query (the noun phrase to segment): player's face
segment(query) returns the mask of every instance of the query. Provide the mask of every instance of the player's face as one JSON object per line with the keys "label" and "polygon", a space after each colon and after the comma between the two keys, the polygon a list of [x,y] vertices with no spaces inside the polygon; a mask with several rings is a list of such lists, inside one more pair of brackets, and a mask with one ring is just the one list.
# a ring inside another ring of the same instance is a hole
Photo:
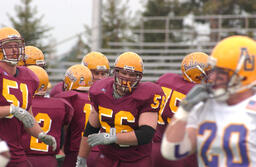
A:
{"label": "player's face", "polygon": [[4,52],[8,60],[9,59],[18,59],[18,58],[20,54],[21,48],[22,45],[20,40],[13,40],[3,43],[2,49],[3,47],[3,52]]}
{"label": "player's face", "polygon": [[93,82],[97,80],[100,80],[105,78],[109,76],[109,72],[108,71],[98,70],[92,70],[91,73],[92,71],[93,78]]}
{"label": "player's face", "polygon": [[124,70],[120,70],[118,73],[118,78],[120,85],[117,85],[117,88],[120,93],[121,91],[121,94],[129,94],[131,91],[131,85],[133,85],[137,80],[137,74],[133,72],[129,72]]}
{"label": "player's face", "polygon": [[217,68],[213,69],[208,75],[208,79],[207,82],[211,84],[212,85],[212,89],[217,89],[222,88],[226,89],[228,85],[229,80],[231,75],[231,71],[219,68]]}

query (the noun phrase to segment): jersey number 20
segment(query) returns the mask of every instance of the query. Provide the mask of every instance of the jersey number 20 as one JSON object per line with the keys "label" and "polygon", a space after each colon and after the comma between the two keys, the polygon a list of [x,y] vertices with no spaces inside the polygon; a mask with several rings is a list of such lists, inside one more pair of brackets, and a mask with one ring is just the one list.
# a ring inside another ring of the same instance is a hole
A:
{"label": "jersey number 20", "polygon": [[[247,130],[245,126],[241,124],[229,124],[222,133],[223,135],[221,143],[222,145],[222,149],[224,152],[226,156],[226,166],[229,167],[245,167],[249,166],[249,162],[247,145],[246,141],[248,140],[246,138],[248,134]],[[206,122],[202,124],[201,123],[198,133],[199,137],[208,133],[208,137],[200,149],[201,151],[200,156],[205,164],[206,166],[217,167],[218,167],[219,155],[217,154],[210,154],[209,151],[211,148],[211,146],[215,139],[217,131],[217,127],[215,122]],[[231,147],[235,145],[237,146],[235,147]]]}

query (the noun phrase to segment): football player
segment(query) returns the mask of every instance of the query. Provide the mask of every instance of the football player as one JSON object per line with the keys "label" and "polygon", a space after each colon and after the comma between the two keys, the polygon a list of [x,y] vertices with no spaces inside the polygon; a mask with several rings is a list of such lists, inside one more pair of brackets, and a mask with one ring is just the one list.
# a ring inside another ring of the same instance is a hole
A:
{"label": "football player", "polygon": [[[110,72],[110,67],[109,62],[106,56],[99,52],[93,51],[91,52],[90,52],[83,57],[81,64],[85,65],[86,66],[91,70],[93,78],[93,82],[103,79],[109,76]],[[94,167],[95,161],[99,154],[99,150],[98,146],[95,146],[91,148],[89,155],[87,159],[87,163],[89,167]]]}
{"label": "football player", "polygon": [[77,160],[77,167],[86,166],[86,160],[91,147],[99,144],[100,153],[95,163],[95,167],[110,167],[115,166],[121,167],[123,166],[130,167],[134,166],[139,167],[151,166],[151,160],[150,156],[152,145],[152,141],[157,123],[157,114],[164,99],[164,94],[160,86],[151,82],[140,82],[143,75],[143,62],[141,57],[137,54],[133,52],[125,52],[118,57],[115,62],[114,73],[114,77],[105,78],[94,83],[90,89],[89,94],[93,107],[81,143]]}
{"label": "football player", "polygon": [[[97,80],[99,80],[109,76],[110,70],[109,62],[106,56],[99,52],[90,52],[83,57],[81,64],[87,67],[91,70],[93,78],[93,82],[95,82]],[[58,83],[51,89],[50,96],[52,96],[52,97],[59,93],[63,91],[63,81],[62,81]]]}
{"label": "football player", "polygon": [[159,78],[157,82],[162,88],[166,96],[166,100],[162,108],[159,112],[158,122],[157,126],[156,133],[153,140],[152,158],[153,166],[156,167],[160,166],[163,167],[167,166],[170,167],[197,167],[196,156],[195,154],[188,158],[177,161],[170,161],[165,159],[161,156],[160,149],[161,142],[163,134],[167,126],[171,121],[174,114],[177,110],[181,100],[185,97],[188,91],[196,84],[201,83],[202,79],[205,79],[207,72],[211,69],[208,63],[208,55],[202,52],[194,52],[185,56],[182,61],[181,66],[182,75],[173,73],[168,73],[163,75]]}
{"label": "football player", "polygon": [[25,46],[25,55],[19,60],[18,65],[19,66],[26,66],[35,65],[39,66],[43,68],[45,68],[46,65],[44,55],[42,51],[38,48],[34,46]]}
{"label": "football player", "polygon": [[249,37],[236,35],[225,38],[214,47],[208,63],[214,67],[212,71],[208,74],[208,78],[206,84],[201,84],[194,86],[181,103],[177,113],[174,116],[173,124],[169,124],[163,138],[161,149],[163,156],[171,160],[175,160],[192,153],[197,152],[199,167],[209,166],[213,167],[222,166],[256,166],[256,148],[255,143],[256,99],[255,93],[256,77],[256,70],[255,66],[256,58],[256,42]]}
{"label": "football player", "polygon": [[100,80],[109,76],[110,70],[109,62],[106,56],[99,52],[92,51],[84,56],[82,60],[82,64],[86,66],[91,70],[93,77],[93,82],[97,81],[95,80]]}
{"label": "football player", "polygon": [[61,128],[64,126],[68,126],[70,122],[73,115],[73,107],[65,100],[60,98],[56,98],[50,97],[52,98],[45,97],[46,92],[49,81],[47,72],[43,68],[33,65],[27,67],[35,73],[39,80],[39,85],[35,93],[32,103],[33,114],[34,114],[36,120],[41,126],[44,132],[55,137],[57,144],[56,150],[54,150],[44,143],[32,136],[26,133],[23,134],[22,141],[28,160],[31,162],[32,166],[41,167],[46,167],[44,166],[52,167],[56,167],[57,163],[55,155],[59,152],[60,148]]}
{"label": "football player", "polygon": [[0,138],[6,141],[10,149],[11,155],[11,159],[7,167],[15,166],[24,167],[28,165],[24,150],[21,144],[21,138],[24,127],[29,134],[39,139],[45,143],[52,146],[54,150],[56,142],[53,136],[45,134],[38,124],[35,120],[32,114],[31,107],[32,100],[34,93],[37,88],[38,84],[38,79],[32,71],[24,67],[17,67],[17,64],[20,58],[20,57],[24,56],[24,41],[18,31],[12,28],[8,27],[0,28],[0,88],[1,92],[0,99],[0,118]]}
{"label": "football player", "polygon": [[62,167],[75,167],[76,162],[76,158],[78,154],[81,138],[83,134],[82,134],[85,128],[85,125],[88,120],[92,107],[89,100],[88,92],[89,88],[92,83],[92,75],[90,70],[86,66],[79,64],[74,65],[67,69],[64,80],[64,92],[59,93],[56,97],[63,98],[69,101],[71,105],[72,105],[74,109],[74,113],[70,123],[66,131],[64,146],[64,150],[65,156],[64,161]]}

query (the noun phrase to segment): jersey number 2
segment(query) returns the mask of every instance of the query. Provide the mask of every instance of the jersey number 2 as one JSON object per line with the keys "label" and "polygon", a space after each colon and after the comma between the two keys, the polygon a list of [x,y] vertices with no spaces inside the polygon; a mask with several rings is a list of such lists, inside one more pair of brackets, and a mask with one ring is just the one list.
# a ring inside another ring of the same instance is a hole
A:
{"label": "jersey number 2", "polygon": [[[48,114],[44,113],[38,113],[35,117],[36,121],[39,123],[43,123],[43,126],[40,128],[46,133],[50,132],[51,126],[52,121]],[[39,151],[48,152],[48,148],[49,146],[42,142],[39,142],[39,139],[35,138],[36,137],[31,136],[30,145],[30,149],[35,151]]]}

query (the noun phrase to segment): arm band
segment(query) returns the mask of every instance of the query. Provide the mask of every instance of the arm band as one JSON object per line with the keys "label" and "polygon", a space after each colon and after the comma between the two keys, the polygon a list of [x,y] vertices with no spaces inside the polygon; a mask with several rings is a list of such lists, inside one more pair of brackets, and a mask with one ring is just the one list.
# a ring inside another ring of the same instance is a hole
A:
{"label": "arm band", "polygon": [[163,138],[161,146],[161,153],[164,158],[170,160],[177,160],[185,157],[189,155],[191,151],[192,148],[190,139],[189,138],[187,133],[185,133],[185,135],[182,141],[178,142],[169,142],[167,139],[166,135],[163,136]]}
{"label": "arm band", "polygon": [[87,137],[91,134],[98,133],[100,129],[101,128],[96,128],[91,125],[89,121],[88,122],[84,131],[84,135],[82,136]]}
{"label": "arm band", "polygon": [[136,131],[135,129],[135,134],[137,138],[138,145],[140,145],[147,144],[151,142],[155,132],[155,129],[150,126],[146,125],[144,125],[140,126]]}

